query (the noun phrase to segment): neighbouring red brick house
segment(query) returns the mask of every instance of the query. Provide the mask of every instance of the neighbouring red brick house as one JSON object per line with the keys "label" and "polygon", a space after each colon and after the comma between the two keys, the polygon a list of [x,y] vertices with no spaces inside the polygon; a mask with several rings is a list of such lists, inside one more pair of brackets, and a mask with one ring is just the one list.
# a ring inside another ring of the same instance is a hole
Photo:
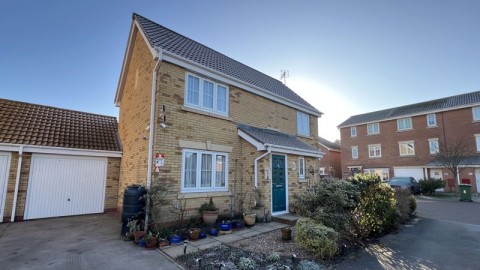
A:
{"label": "neighbouring red brick house", "polygon": [[328,176],[338,178],[342,178],[341,161],[341,147],[339,142],[331,142],[319,136],[318,140],[321,152],[325,153],[323,157],[319,163],[319,176]]}
{"label": "neighbouring red brick house", "polygon": [[384,179],[394,176],[412,176],[418,179],[426,177],[442,178],[449,181],[446,187],[451,189],[455,182],[455,178],[451,172],[439,165],[436,161],[436,154],[444,147],[454,144],[460,140],[464,141],[469,147],[470,156],[461,165],[459,181],[472,184],[472,191],[477,193],[477,187],[480,183],[480,91],[469,93],[388,109],[352,116],[338,126],[341,134],[342,148],[341,158],[343,175],[348,176],[357,173],[376,173]]}

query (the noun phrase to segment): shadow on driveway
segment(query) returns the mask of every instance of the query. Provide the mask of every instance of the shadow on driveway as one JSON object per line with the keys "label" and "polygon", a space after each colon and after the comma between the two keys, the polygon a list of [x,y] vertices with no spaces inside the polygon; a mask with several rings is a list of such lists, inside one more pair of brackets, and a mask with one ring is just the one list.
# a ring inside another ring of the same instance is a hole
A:
{"label": "shadow on driveway", "polygon": [[120,236],[120,224],[108,215],[100,214],[37,220],[14,223],[0,224],[0,269],[129,269],[180,269],[157,250],[146,250],[135,245],[131,242],[124,242]]}

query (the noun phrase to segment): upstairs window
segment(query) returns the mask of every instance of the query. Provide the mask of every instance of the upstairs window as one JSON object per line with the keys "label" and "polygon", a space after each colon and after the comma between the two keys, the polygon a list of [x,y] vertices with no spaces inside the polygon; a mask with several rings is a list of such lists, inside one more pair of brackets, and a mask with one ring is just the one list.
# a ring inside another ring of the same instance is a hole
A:
{"label": "upstairs window", "polygon": [[302,157],[300,157],[298,162],[299,166],[299,171],[298,169],[299,175],[299,179],[305,179],[305,159]]}
{"label": "upstairs window", "polygon": [[301,112],[297,112],[297,130],[298,134],[306,136],[310,136],[310,128],[309,115]]}
{"label": "upstairs window", "polygon": [[358,146],[352,146],[352,159],[358,159]]}
{"label": "upstairs window", "polygon": [[377,145],[369,145],[368,147],[369,153],[369,157],[372,158],[376,158],[381,157],[381,145],[379,144],[375,144]]}
{"label": "upstairs window", "polygon": [[427,140],[429,141],[429,153],[433,155],[438,154],[439,152],[439,142],[437,138]]}
{"label": "upstairs window", "polygon": [[356,137],[357,135],[357,130],[356,126],[352,127],[351,128],[351,137]]}
{"label": "upstairs window", "polygon": [[367,134],[371,135],[372,134],[376,134],[380,133],[379,123],[369,123],[371,124],[367,124]]}
{"label": "upstairs window", "polygon": [[211,112],[223,115],[228,115],[228,89],[226,86],[189,74],[187,75],[185,106],[191,107],[205,111]]}
{"label": "upstairs window", "polygon": [[415,150],[414,141],[410,141],[406,142],[399,142],[399,148],[400,156],[411,156],[415,155]]}
{"label": "upstairs window", "polygon": [[400,131],[407,130],[411,130],[412,128],[412,119],[410,118],[402,118],[397,120],[397,130]]}
{"label": "upstairs window", "polygon": [[427,126],[430,127],[435,127],[437,126],[436,119],[436,115],[434,114],[428,114],[427,117]]}
{"label": "upstairs window", "polygon": [[473,114],[473,120],[476,121],[480,121],[480,107],[474,107],[472,108]]}
{"label": "upstairs window", "polygon": [[477,153],[478,152],[480,152],[480,134],[475,134],[476,144]]}

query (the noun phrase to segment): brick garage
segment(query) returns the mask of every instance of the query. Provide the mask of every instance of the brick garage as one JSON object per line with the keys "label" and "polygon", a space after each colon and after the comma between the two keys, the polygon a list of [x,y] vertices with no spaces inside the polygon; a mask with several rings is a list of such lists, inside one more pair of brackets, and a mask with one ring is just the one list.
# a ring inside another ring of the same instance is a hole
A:
{"label": "brick garage", "polygon": [[15,101],[0,99],[0,212],[4,222],[8,221],[96,213],[115,208],[117,201],[121,152],[117,132],[117,123],[114,117],[105,116]]}

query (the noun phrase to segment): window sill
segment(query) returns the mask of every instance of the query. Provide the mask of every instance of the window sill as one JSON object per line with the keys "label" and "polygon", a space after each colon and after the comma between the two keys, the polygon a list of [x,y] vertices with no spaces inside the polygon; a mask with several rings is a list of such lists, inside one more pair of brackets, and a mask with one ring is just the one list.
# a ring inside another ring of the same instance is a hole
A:
{"label": "window sill", "polygon": [[396,132],[405,132],[412,131],[415,129],[408,129],[398,130],[398,128]]}
{"label": "window sill", "polygon": [[438,128],[438,126],[436,125],[434,126],[428,126],[425,128]]}
{"label": "window sill", "polygon": [[381,133],[374,133],[370,134],[367,134],[367,136],[381,135],[379,134]]}
{"label": "window sill", "polygon": [[218,197],[224,197],[231,196],[231,192],[225,191],[221,191],[215,192],[217,191],[201,192],[189,192],[183,191],[178,195],[178,199],[182,199],[199,198]]}
{"label": "window sill", "polygon": [[369,157],[369,159],[379,159],[383,157],[379,156],[377,157]]}
{"label": "window sill", "polygon": [[199,114],[212,117],[230,121],[233,121],[233,119],[227,116],[222,115],[211,112],[209,112],[194,108],[185,106],[181,106],[181,110]]}
{"label": "window sill", "polygon": [[312,137],[308,135],[301,134],[297,133],[297,136],[300,137],[308,139],[312,139]]}

